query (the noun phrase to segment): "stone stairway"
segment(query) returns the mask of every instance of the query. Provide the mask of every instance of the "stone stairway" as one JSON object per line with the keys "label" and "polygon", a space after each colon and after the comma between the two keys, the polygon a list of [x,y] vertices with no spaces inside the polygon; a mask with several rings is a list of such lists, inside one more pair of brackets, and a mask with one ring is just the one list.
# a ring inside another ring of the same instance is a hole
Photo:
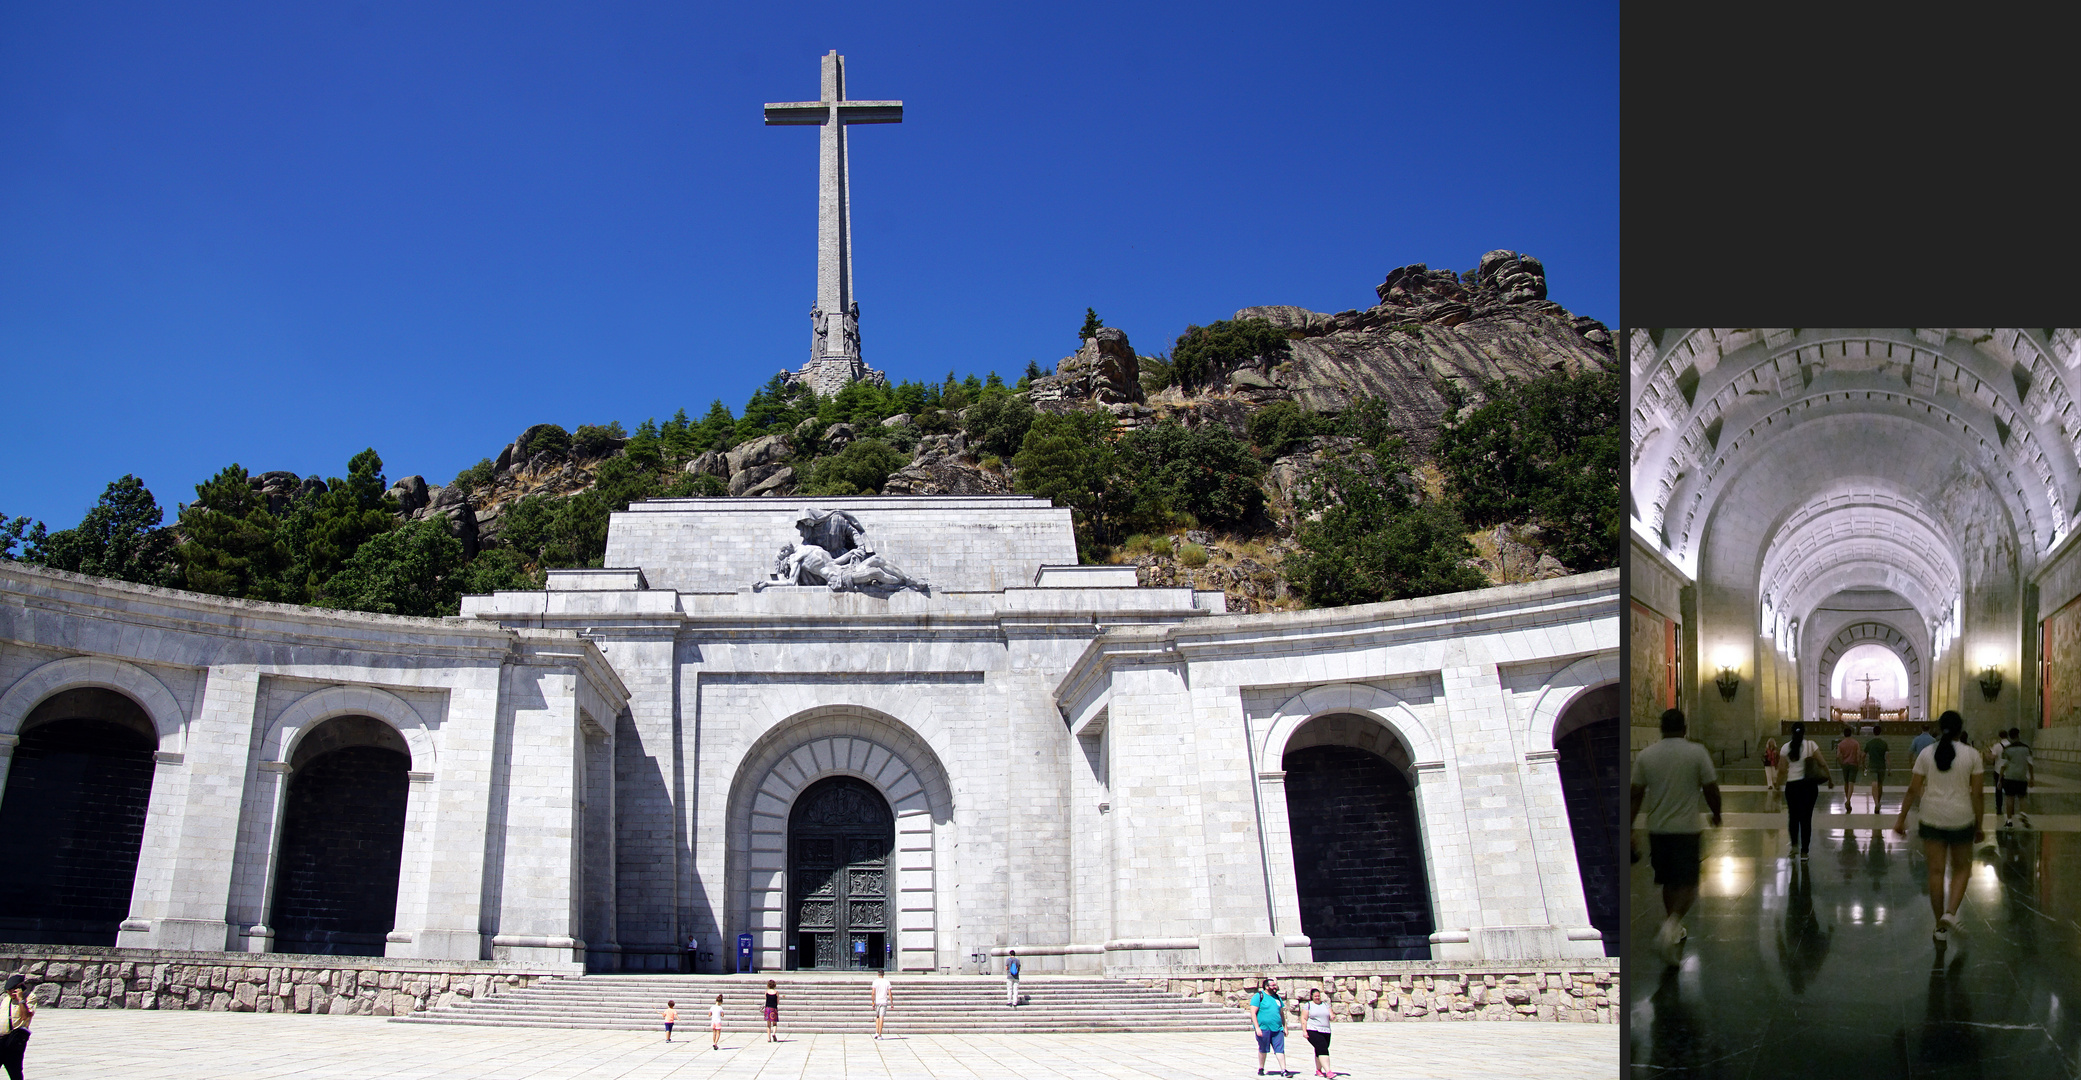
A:
{"label": "stone stairway", "polygon": [[[665,1001],[676,1000],[681,1017],[675,1033],[689,1039],[706,1038],[708,1010],[718,993],[724,996],[726,1033],[763,1032],[761,1009],[768,976],[779,982],[781,1034],[873,1033],[870,975],[831,976],[795,973],[769,976],[596,975],[550,980],[476,1000],[464,999],[392,1021],[403,1023],[659,1031]],[[1110,979],[1038,976],[1021,981],[1022,1004],[1015,1009],[1005,1006],[1003,980],[985,977],[895,975],[895,1003],[883,1029],[888,1033],[1037,1033],[1115,1031],[1235,1031],[1249,1028],[1249,1019],[1241,1011]]]}

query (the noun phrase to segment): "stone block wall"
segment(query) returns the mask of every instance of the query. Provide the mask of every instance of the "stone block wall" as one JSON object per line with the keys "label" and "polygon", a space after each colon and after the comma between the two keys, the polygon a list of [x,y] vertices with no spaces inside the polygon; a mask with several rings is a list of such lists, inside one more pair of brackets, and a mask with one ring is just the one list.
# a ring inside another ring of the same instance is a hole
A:
{"label": "stone block wall", "polygon": [[1244,1010],[1266,974],[1277,979],[1290,1004],[1289,1031],[1302,1030],[1300,1009],[1315,988],[1325,990],[1336,1022],[1460,1021],[1464,1020],[1617,1023],[1622,986],[1616,958],[1605,962],[1515,965],[1455,965],[1396,963],[1349,963],[1276,966],[1248,973],[1176,969],[1155,978],[1138,974],[1129,981]]}
{"label": "stone block wall", "polygon": [[262,954],[0,945],[0,973],[23,973],[32,1002],[41,1008],[112,1008],[396,1016],[525,987],[555,975],[497,964],[274,954],[257,964]]}

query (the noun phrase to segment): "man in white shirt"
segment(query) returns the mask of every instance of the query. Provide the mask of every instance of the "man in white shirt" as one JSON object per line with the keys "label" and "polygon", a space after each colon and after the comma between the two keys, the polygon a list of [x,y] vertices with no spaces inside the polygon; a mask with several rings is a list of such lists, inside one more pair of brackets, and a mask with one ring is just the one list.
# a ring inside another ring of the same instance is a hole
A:
{"label": "man in white shirt", "polygon": [[875,1013],[875,1039],[880,1040],[882,1036],[884,1017],[893,1002],[893,988],[892,983],[885,970],[872,982],[873,998]]}
{"label": "man in white shirt", "polygon": [[[1662,886],[1666,917],[1655,938],[1669,963],[1677,962],[1686,932],[1681,921],[1697,897],[1701,858],[1699,810],[1701,797],[1714,827],[1721,825],[1721,799],[1711,755],[1701,744],[1685,739],[1686,723],[1681,709],[1668,709],[1661,717],[1662,740],[1638,752],[1632,767],[1630,820],[1638,819],[1646,807],[1645,828],[1649,839],[1656,882]],[[1633,859],[1639,859],[1637,828]]]}

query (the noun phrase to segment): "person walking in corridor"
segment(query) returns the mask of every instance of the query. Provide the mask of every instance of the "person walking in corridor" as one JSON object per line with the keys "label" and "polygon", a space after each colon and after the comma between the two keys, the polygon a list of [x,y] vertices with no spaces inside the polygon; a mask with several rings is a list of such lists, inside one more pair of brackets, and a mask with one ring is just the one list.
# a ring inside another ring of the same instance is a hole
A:
{"label": "person walking in corridor", "polygon": [[[1672,964],[1687,934],[1681,921],[1697,897],[1701,859],[1699,808],[1702,798],[1714,827],[1721,825],[1721,799],[1711,755],[1702,744],[1687,740],[1685,716],[1680,709],[1669,709],[1661,715],[1662,740],[1639,751],[1632,768],[1630,822],[1641,817],[1643,807],[1656,884],[1661,885],[1666,915],[1655,941]],[[1637,834],[1633,846],[1637,857]]]}
{"label": "person walking in corridor", "polygon": [[2005,814],[2004,807],[2005,785],[2001,782],[2003,775],[2001,768],[2004,758],[2004,750],[2012,740],[2012,729],[1998,731],[1996,738],[1989,746],[1985,754],[1986,766],[1995,773],[1992,779],[1993,783],[1996,817],[2013,818],[2013,809]]}
{"label": "person walking in corridor", "polygon": [[1812,819],[1820,785],[1825,782],[1833,786],[1833,778],[1821,757],[1818,744],[1806,738],[1804,724],[1795,722],[1783,751],[1780,768],[1788,814],[1788,850],[1794,858],[1809,858],[1812,836]]}
{"label": "person walking in corridor", "polygon": [[[1893,830],[1905,837],[1909,812],[1919,805],[1922,809],[1919,829],[1928,867],[1928,894],[1935,923],[1933,939],[1943,945],[1959,927],[1958,910],[1962,902],[1971,868],[1973,846],[1984,839],[1984,765],[1977,751],[1960,740],[1964,720],[1957,711],[1947,711],[1939,718],[1940,738],[1915,759],[1909,786]],[[1950,881],[1946,882],[1946,867],[1950,869]]]}
{"label": "person walking in corridor", "polygon": [[1997,762],[2000,769],[2000,790],[2007,795],[2008,808],[2005,826],[2014,827],[2019,817],[2024,827],[2032,827],[2029,817],[2025,810],[2025,801],[2030,783],[2034,778],[2034,765],[2030,747],[2023,743],[2019,728],[2011,728],[2008,733],[2005,746]]}
{"label": "person walking in corridor", "polygon": [[1852,810],[1851,803],[1857,783],[1859,770],[1863,763],[1863,748],[1855,736],[1855,730],[1852,725],[1844,724],[1842,738],[1837,745],[1838,763],[1843,771],[1844,813],[1849,814]]}
{"label": "person walking in corridor", "polygon": [[1880,730],[1875,725],[1872,737],[1864,743],[1864,774],[1871,784],[1872,813],[1880,813],[1881,801],[1889,748]]}
{"label": "person walking in corridor", "polygon": [[1007,1006],[1016,1007],[1019,1002],[1019,984],[1021,965],[1015,950],[1009,950],[1005,970],[1006,974]]}

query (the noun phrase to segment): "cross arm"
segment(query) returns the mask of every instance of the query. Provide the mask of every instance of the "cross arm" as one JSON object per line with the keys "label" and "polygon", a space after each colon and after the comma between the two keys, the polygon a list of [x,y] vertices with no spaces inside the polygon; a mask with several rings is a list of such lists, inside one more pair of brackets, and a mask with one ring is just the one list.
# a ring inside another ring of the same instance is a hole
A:
{"label": "cross arm", "polygon": [[903,107],[901,101],[846,101],[839,103],[840,122],[847,124],[870,123],[901,123]]}
{"label": "cross arm", "polygon": [[[765,104],[764,109],[765,122],[768,126],[789,125],[821,125],[828,122],[831,109],[830,102],[784,102]],[[902,101],[843,101],[838,103],[839,122],[843,124],[878,123],[900,123],[902,119]]]}
{"label": "cross arm", "polygon": [[779,125],[823,125],[830,115],[828,102],[800,102],[767,103],[764,107],[765,123],[770,126]]}

